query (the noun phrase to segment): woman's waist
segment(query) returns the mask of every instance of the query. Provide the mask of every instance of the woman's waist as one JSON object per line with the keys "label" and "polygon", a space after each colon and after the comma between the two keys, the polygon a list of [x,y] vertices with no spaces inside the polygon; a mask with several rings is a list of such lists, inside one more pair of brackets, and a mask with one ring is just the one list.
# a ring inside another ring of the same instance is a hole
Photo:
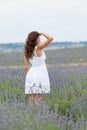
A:
{"label": "woman's waist", "polygon": [[31,64],[32,67],[36,67],[45,65],[45,62],[40,62],[42,63],[35,63]]}

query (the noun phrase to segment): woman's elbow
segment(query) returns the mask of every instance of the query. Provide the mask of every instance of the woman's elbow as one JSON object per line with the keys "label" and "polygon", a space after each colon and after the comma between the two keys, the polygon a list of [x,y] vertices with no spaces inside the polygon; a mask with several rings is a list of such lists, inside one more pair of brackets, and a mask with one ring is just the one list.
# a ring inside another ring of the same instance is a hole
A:
{"label": "woman's elbow", "polygon": [[55,39],[53,38],[52,36],[51,40]]}
{"label": "woman's elbow", "polygon": [[53,37],[50,37],[50,41],[53,41]]}

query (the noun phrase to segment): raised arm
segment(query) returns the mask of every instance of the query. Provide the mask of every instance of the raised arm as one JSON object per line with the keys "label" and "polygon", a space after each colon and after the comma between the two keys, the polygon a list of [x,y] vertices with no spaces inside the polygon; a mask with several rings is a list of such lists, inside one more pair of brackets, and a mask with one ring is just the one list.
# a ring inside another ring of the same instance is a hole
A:
{"label": "raised arm", "polygon": [[25,69],[26,75],[30,67],[29,65],[28,58],[27,59],[24,53],[24,61]]}
{"label": "raised arm", "polygon": [[53,37],[43,32],[39,33],[39,34],[44,36],[47,40],[41,44],[39,44],[37,45],[37,49],[41,49],[45,48],[48,44],[50,44],[53,39]]}

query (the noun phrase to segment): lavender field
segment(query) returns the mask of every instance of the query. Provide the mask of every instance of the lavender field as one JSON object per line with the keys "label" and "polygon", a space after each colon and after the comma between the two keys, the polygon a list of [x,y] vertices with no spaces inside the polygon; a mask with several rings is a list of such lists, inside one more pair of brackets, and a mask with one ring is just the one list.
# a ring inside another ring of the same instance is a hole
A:
{"label": "lavender field", "polygon": [[45,50],[47,58],[46,63],[50,79],[51,85],[51,93],[47,95],[45,95],[43,100],[41,104],[39,105],[34,105],[32,106],[28,104],[28,102],[27,95],[25,95],[24,90],[25,72],[24,68],[23,53],[21,52],[17,52],[2,54],[0,54],[0,130],[87,130],[87,48],[81,48],[63,49],[57,50],[59,49],[49,50]]}

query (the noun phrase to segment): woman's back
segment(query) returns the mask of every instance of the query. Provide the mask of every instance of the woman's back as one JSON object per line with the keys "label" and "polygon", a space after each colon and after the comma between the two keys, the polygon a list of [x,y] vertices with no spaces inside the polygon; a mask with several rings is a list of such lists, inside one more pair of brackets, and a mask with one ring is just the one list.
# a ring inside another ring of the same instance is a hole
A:
{"label": "woman's back", "polygon": [[32,66],[36,66],[44,64],[46,57],[46,55],[44,51],[42,49],[42,55],[40,56],[38,56],[36,50],[36,46],[34,49],[33,57],[31,58],[29,58],[29,62],[30,62]]}

